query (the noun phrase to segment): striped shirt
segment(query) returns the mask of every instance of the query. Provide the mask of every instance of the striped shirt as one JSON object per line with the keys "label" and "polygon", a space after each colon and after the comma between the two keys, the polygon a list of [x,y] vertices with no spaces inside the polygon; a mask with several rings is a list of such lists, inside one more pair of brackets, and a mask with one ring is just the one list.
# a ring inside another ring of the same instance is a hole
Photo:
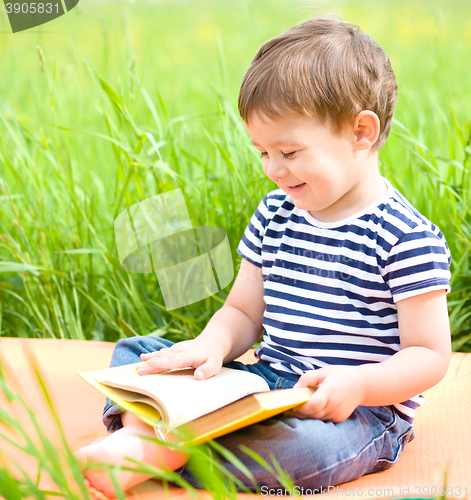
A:
{"label": "striped shirt", "polygon": [[[294,206],[292,198],[280,189],[270,192],[263,198],[246,229],[237,249],[238,254],[263,270],[265,308],[263,318],[264,336],[256,355],[269,363],[274,372],[287,379],[296,379],[306,371],[330,365],[358,365],[385,360],[401,349],[396,302],[409,297],[439,289],[450,291],[450,252],[444,237],[438,227],[421,215],[385,178],[388,192],[374,204],[343,220],[336,222],[319,222],[307,211]],[[418,395],[395,406],[401,417],[412,423],[415,409],[422,403],[423,395]]]}

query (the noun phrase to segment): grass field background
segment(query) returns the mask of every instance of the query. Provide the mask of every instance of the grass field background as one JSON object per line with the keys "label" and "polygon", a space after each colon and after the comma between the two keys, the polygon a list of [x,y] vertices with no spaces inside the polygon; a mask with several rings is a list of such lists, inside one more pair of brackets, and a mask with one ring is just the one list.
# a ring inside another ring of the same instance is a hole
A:
{"label": "grass field background", "polygon": [[[327,10],[359,25],[387,51],[396,74],[400,95],[390,139],[380,154],[380,171],[427,217],[441,228],[452,251],[452,291],[448,296],[454,350],[471,351],[471,65],[471,2],[464,0],[336,0],[315,2],[317,7],[293,0],[198,0],[111,2],[82,0],[74,10],[55,21],[23,33],[11,34],[4,6],[0,5],[0,336],[89,339],[115,341],[123,336],[149,333],[180,341],[198,335],[214,312],[222,305],[230,287],[203,301],[172,311],[166,311],[155,275],[128,274],[119,266],[112,222],[118,214],[136,202],[181,187],[194,225],[217,225],[228,232],[236,273],[241,260],[235,251],[247,223],[264,194],[275,187],[263,175],[260,157],[251,145],[236,111],[238,88],[257,47],[290,26]],[[0,424],[9,429],[15,445],[37,459],[40,469],[51,476],[64,498],[88,498],[79,470],[66,443],[56,450],[40,427],[34,424],[37,436],[28,436],[2,403],[0,410]],[[45,497],[39,486],[25,476],[13,477],[4,464],[11,465],[0,449],[0,496],[13,499]],[[214,498],[236,498],[234,484],[228,488],[217,474],[213,454],[205,450],[195,455],[203,474],[208,472]],[[26,407],[27,403],[5,386],[0,362],[0,396]],[[288,488],[291,480],[282,475],[279,481]],[[179,481],[170,473],[162,473],[161,478]]]}
{"label": "grass field background", "polygon": [[358,24],[387,51],[396,74],[400,95],[391,136],[380,154],[380,170],[422,213],[441,228],[452,251],[452,291],[448,296],[454,350],[471,351],[471,202],[470,198],[471,114],[471,3],[464,0],[436,1],[318,1],[315,8],[299,1],[225,0],[98,2],[83,0],[71,13],[33,30],[11,35],[4,8],[0,8],[0,292],[0,336],[75,338],[115,341],[125,335],[154,333],[176,340],[195,337],[223,302],[231,286],[208,299],[174,311],[166,311],[155,275],[128,274],[119,265],[113,229],[114,218],[128,206],[151,196],[181,187],[194,225],[218,225],[228,232],[236,273],[241,258],[234,252],[252,213],[265,193],[276,187],[263,176],[259,155],[250,144],[236,110],[238,88],[252,57],[263,42],[303,19],[328,11]]}

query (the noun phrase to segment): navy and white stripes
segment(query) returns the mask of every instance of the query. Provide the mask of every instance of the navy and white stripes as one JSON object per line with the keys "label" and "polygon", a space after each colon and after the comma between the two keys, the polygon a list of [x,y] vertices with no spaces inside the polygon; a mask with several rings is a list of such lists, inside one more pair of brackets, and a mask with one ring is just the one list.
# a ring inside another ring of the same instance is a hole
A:
{"label": "navy and white stripes", "polygon": [[[294,206],[292,198],[280,189],[271,192],[261,201],[246,230],[237,250],[240,255],[262,269],[264,280],[264,297],[266,308],[263,319],[264,337],[258,353],[260,358],[271,363],[271,368],[282,377],[294,378],[308,370],[329,365],[354,365],[385,360],[400,349],[396,301],[434,290],[443,289],[449,290],[451,255],[441,231],[418,212],[385,178],[389,191],[377,202],[349,218],[336,222],[322,222]],[[419,395],[395,406],[403,418],[412,422],[415,409],[421,402],[423,396]]]}

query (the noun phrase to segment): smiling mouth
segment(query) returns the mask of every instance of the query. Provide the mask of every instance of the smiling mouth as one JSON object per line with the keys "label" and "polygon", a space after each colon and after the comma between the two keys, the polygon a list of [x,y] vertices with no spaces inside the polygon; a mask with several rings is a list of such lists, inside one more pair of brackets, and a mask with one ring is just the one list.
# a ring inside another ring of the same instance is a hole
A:
{"label": "smiling mouth", "polygon": [[289,186],[289,188],[295,188],[305,184],[306,183],[300,183],[300,184],[293,186]]}

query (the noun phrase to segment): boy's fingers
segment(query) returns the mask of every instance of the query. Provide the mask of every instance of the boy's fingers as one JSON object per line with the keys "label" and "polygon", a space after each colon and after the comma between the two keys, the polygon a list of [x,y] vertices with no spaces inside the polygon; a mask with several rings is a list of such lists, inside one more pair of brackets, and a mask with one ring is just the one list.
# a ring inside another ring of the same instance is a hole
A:
{"label": "boy's fingers", "polygon": [[222,360],[215,357],[210,357],[200,366],[196,369],[194,375],[196,379],[201,380],[209,378],[215,375],[220,369],[222,365]]}
{"label": "boy's fingers", "polygon": [[138,368],[138,373],[142,375],[153,373],[159,373],[175,369],[192,367],[193,366],[199,366],[194,354],[187,352],[177,352],[173,353],[170,353],[165,356],[160,357],[156,357],[146,360],[146,364]]}
{"label": "boy's fingers", "polygon": [[311,419],[318,418],[311,415],[302,414],[298,412],[297,413],[295,408],[283,412],[283,415],[290,418],[292,417],[300,419]]}
{"label": "boy's fingers", "polygon": [[148,357],[143,365],[138,368],[138,373],[142,375],[165,372],[171,370],[180,368],[195,367],[195,379],[202,380],[208,378],[216,374],[222,366],[222,360],[215,356],[208,358],[199,355],[198,353],[185,351],[181,352],[167,352],[162,356]]}
{"label": "boy's fingers", "polygon": [[311,370],[306,372],[300,377],[296,383],[293,388],[306,387],[313,387],[318,385],[325,377],[325,372],[321,368],[316,370]]}
{"label": "boy's fingers", "polygon": [[147,361],[147,360],[156,358],[169,356],[169,355],[179,351],[174,350],[174,346],[172,346],[168,348],[163,348],[157,351],[152,352],[148,353],[142,353],[140,356],[142,360]]}
{"label": "boy's fingers", "polygon": [[181,342],[173,345],[169,347],[165,347],[155,351],[147,353],[143,353],[140,355],[141,359],[146,360],[156,358],[169,356],[171,354],[184,353],[188,350],[188,346],[183,345],[186,341]]}
{"label": "boy's fingers", "polygon": [[175,362],[172,356],[169,355],[164,358],[154,357],[146,360],[144,364],[138,367],[138,373],[142,375],[144,374],[157,373],[170,370],[172,369]]}
{"label": "boy's fingers", "polygon": [[315,418],[322,418],[324,414],[323,410],[326,406],[328,402],[328,398],[325,390],[320,386],[307,402],[300,406],[293,409],[294,412],[303,415],[307,415],[311,416]]}
{"label": "boy's fingers", "polygon": [[151,359],[155,357],[157,357],[162,354],[166,354],[164,353],[170,349],[168,348],[163,348],[158,351],[156,351],[148,353],[143,353],[140,355],[141,359],[146,360]]}

